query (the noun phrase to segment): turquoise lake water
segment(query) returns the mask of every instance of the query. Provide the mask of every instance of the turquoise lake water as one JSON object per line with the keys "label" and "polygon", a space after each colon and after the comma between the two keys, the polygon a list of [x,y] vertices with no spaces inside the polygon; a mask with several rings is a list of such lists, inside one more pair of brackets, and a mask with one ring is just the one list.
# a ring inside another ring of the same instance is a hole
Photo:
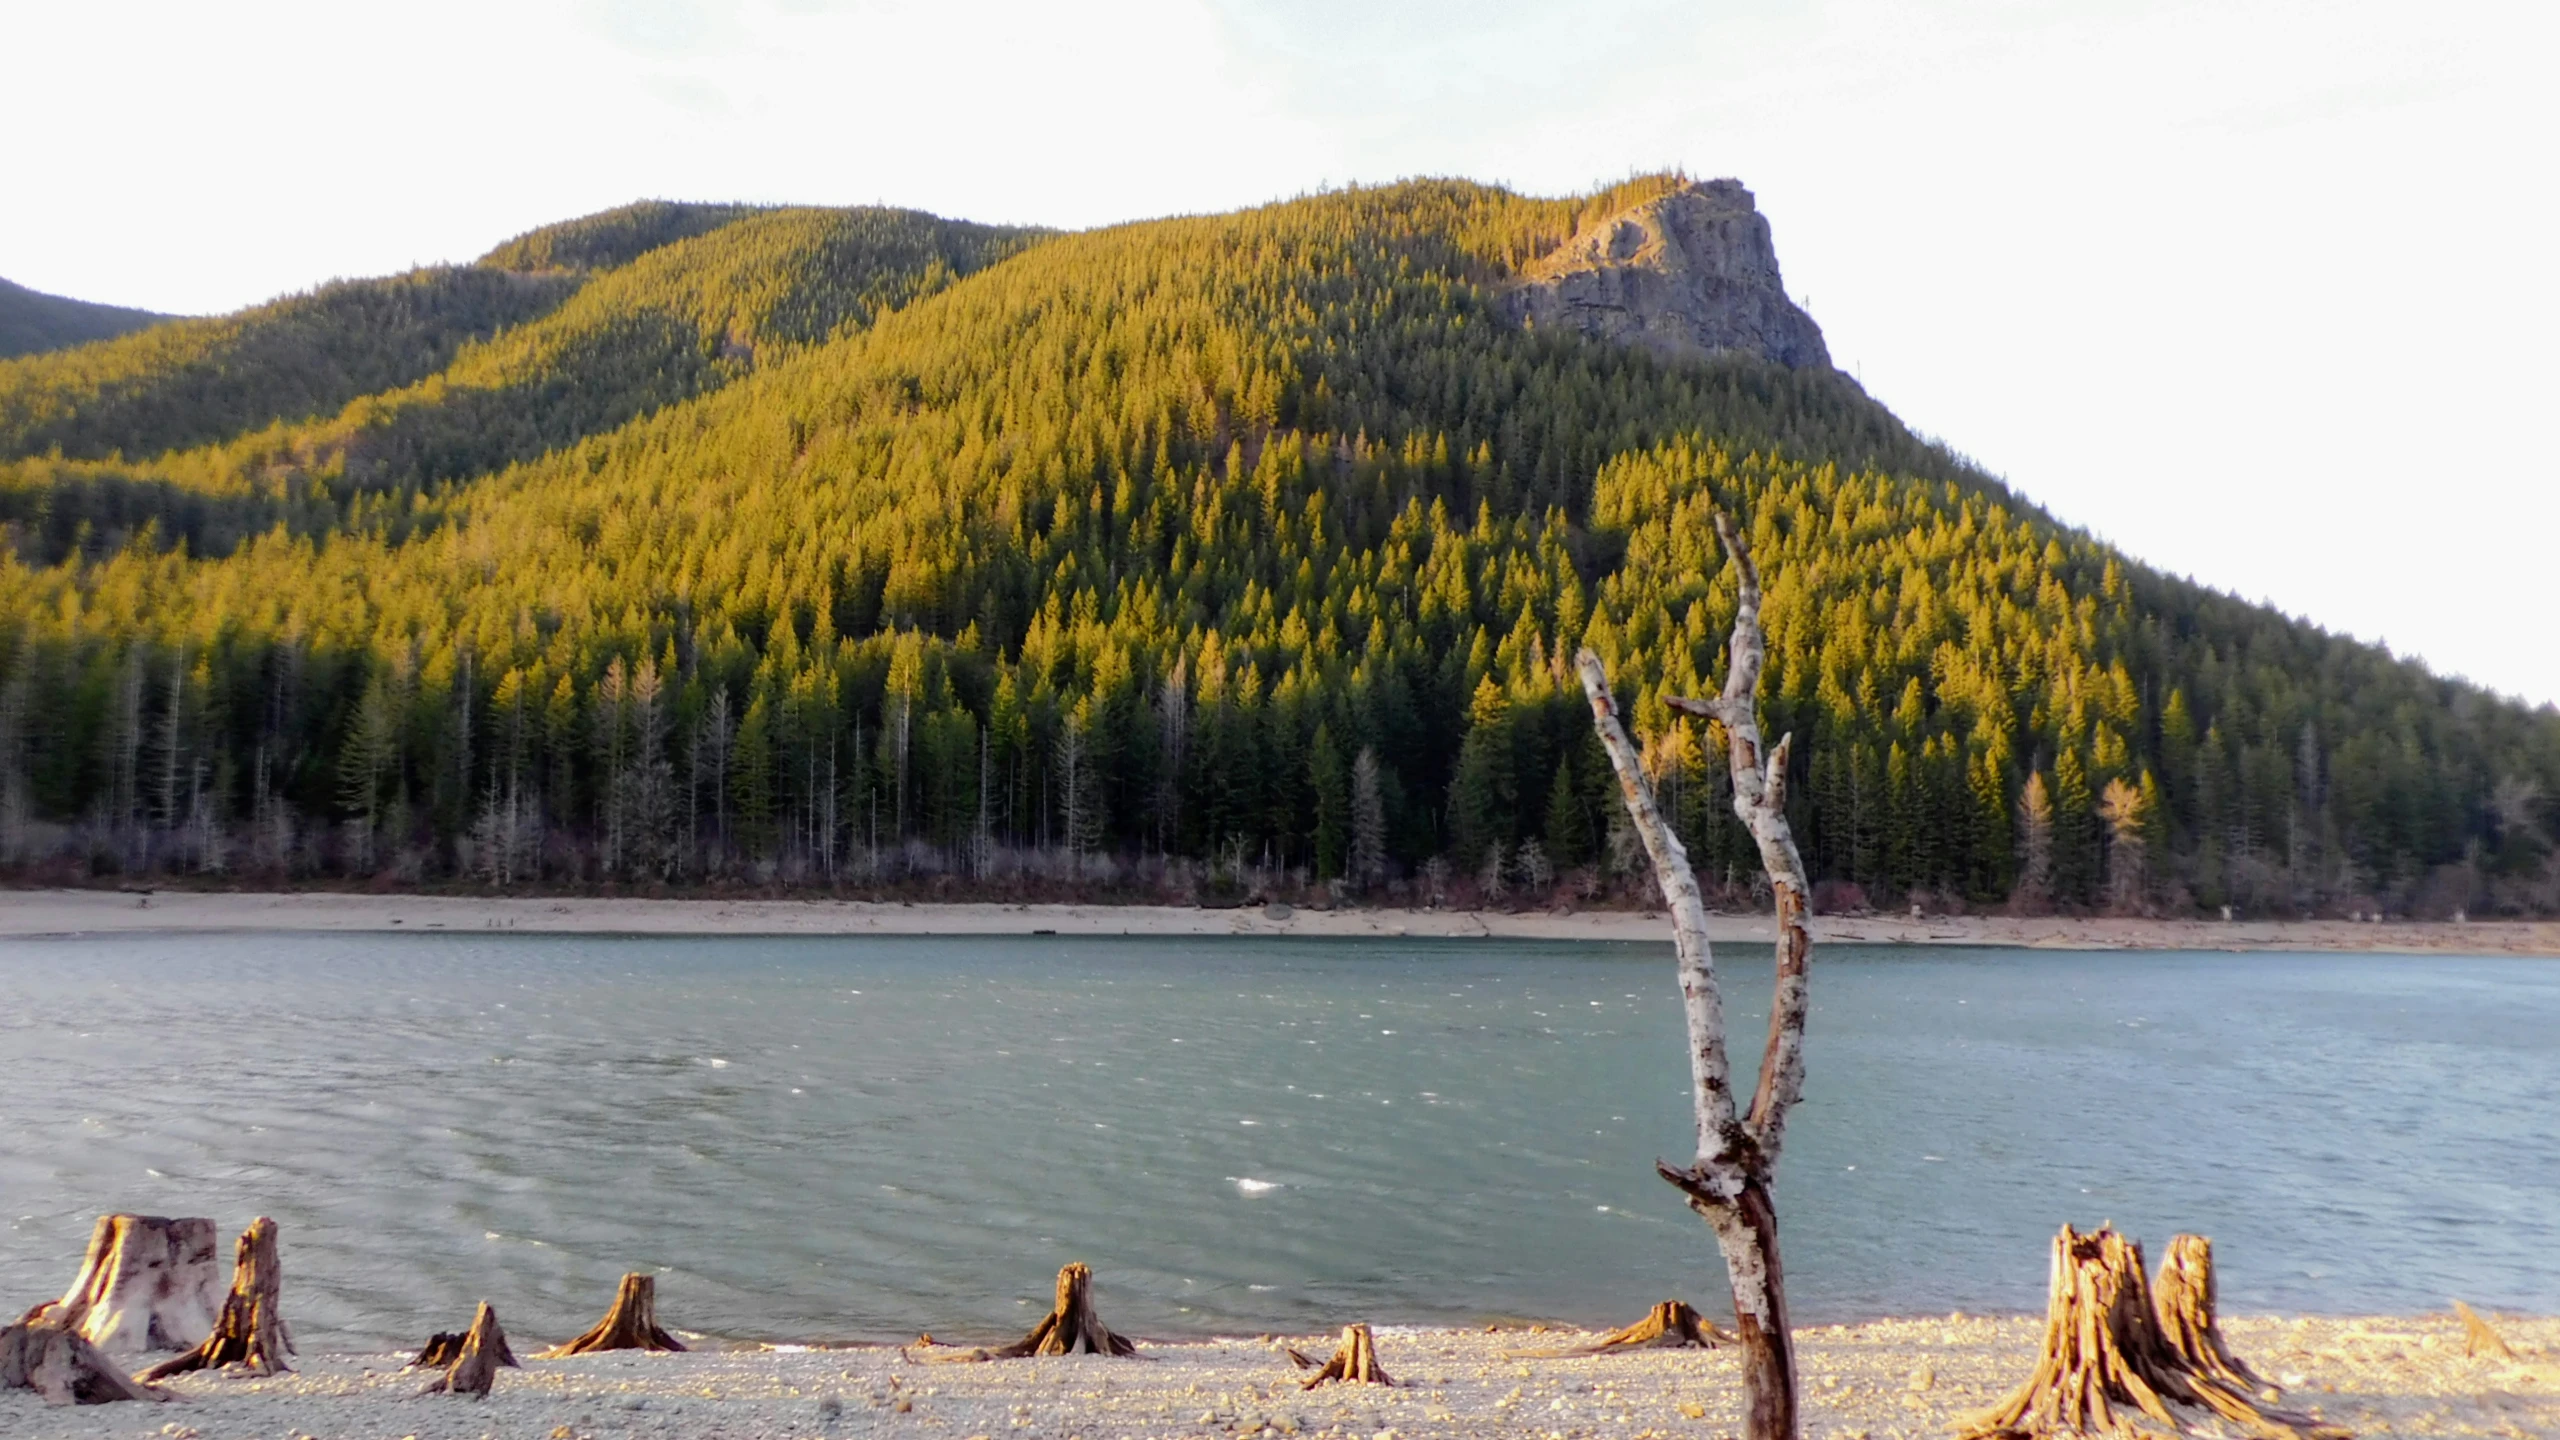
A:
{"label": "turquoise lake water", "polygon": [[[720,1339],[992,1338],[1025,1329],[1066,1259],[1092,1263],[1106,1319],[1143,1337],[1522,1318],[1623,1322],[1669,1294],[1728,1311],[1714,1247],[1650,1163],[1693,1147],[1669,946],[1498,941],[661,938],[263,935],[0,940],[0,1309],[59,1294],[100,1211],[212,1215],[227,1233],[263,1212],[282,1223],[289,1315],[306,1346],[410,1346],[489,1298],[521,1335],[562,1336],[593,1320],[623,1270],[656,1268],[667,1322]],[[1808,1084],[1779,1177],[1785,1258],[1799,1324],[1899,1314],[2040,1310],[2047,1243],[2059,1224],[2112,1220],[2157,1248],[2182,1228],[2215,1238],[2227,1309],[2369,1312],[2477,1305],[2560,1311],[2560,963],[2492,958],[2077,953],[1833,946],[1817,955]],[[1766,954],[1719,952],[1746,1074],[1765,1012]]]}

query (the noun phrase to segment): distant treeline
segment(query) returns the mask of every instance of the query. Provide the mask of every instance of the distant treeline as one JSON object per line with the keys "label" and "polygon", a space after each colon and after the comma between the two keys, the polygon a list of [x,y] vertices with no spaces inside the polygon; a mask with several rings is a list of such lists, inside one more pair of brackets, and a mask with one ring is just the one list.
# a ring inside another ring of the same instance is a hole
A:
{"label": "distant treeline", "polygon": [[1755,852],[1729,815],[1719,740],[1661,700],[1712,688],[1733,601],[1706,507],[1742,515],[1769,576],[1768,728],[1796,732],[1796,818],[1826,903],[2247,911],[2560,909],[2560,721],[2144,567],[2051,520],[1908,431],[1843,377],[1737,359],[1682,362],[1500,322],[1499,287],[1582,223],[1677,182],[1665,176],[1566,202],[1441,181],[1328,194],[1254,211],[1061,236],[948,224],[908,212],[636,207],[511,242],[490,274],[564,295],[385,369],[394,379],[325,408],[264,397],[173,420],[135,336],[0,372],[0,415],[34,415],[84,448],[22,441],[0,484],[0,862],[25,868],[575,885],[1039,886],[1130,893],[1594,894],[1644,884],[1567,661],[1580,644],[1606,656],[1700,874],[1735,904],[1753,895]]}

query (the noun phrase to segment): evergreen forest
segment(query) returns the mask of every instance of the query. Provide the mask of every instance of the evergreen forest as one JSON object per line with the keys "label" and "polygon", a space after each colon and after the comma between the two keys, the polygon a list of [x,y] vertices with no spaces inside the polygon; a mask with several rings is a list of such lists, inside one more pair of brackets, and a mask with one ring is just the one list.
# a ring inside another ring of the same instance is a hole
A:
{"label": "evergreen forest", "polygon": [[289,883],[1460,904],[1605,903],[1649,886],[1568,662],[1586,644],[1604,656],[1709,893],[1740,907],[1766,892],[1730,805],[1719,737],[1662,701],[1714,689],[1735,595],[1707,515],[1732,510],[1768,578],[1765,726],[1794,734],[1791,805],[1821,906],[2245,915],[2560,912],[2560,718],[2143,565],[2063,523],[1895,418],[1844,375],[1734,355],[1680,358],[1503,320],[1504,287],[1586,225],[1686,182],[1666,175],[1557,200],[1448,180],[1326,192],[1252,210],[1069,233],[967,224],[902,210],[641,204],[517,237],[475,263],[331,285],[251,310],[0,360],[0,867],[23,880]]}

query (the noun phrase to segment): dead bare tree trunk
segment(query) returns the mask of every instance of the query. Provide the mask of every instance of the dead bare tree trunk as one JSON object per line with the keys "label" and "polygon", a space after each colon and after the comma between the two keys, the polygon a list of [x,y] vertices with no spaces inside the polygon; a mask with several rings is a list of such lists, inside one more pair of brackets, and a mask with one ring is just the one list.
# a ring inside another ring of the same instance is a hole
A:
{"label": "dead bare tree trunk", "polygon": [[1303,1369],[1316,1367],[1316,1373],[1302,1382],[1302,1389],[1310,1390],[1330,1381],[1377,1384],[1391,1387],[1395,1383],[1379,1364],[1370,1327],[1365,1323],[1355,1323],[1344,1327],[1335,1354],[1319,1369],[1312,1360],[1295,1350],[1288,1351],[1289,1357]]}
{"label": "dead bare tree trunk", "polygon": [[976,1348],[956,1355],[933,1357],[936,1364],[1075,1354],[1127,1356],[1137,1353],[1133,1341],[1111,1331],[1100,1320],[1090,1298],[1091,1271],[1081,1262],[1071,1262],[1058,1271],[1054,1308],[1022,1339],[1007,1346]]}
{"label": "dead bare tree trunk", "polygon": [[2185,1435],[2195,1427],[2179,1410],[2204,1412],[2271,1440],[2346,1440],[2347,1432],[2308,1415],[2277,1409],[2249,1389],[2192,1369],[2163,1333],[2145,1278],[2140,1245],[2106,1228],[2084,1235],[2066,1225],[2054,1241],[2047,1324],[2037,1366],[2030,1378],[1998,1406],[1973,1418],[1959,1431],[1964,1440],[2018,1440],[2051,1435],[2099,1435],[2131,1440],[2150,1435]]}
{"label": "dead bare tree trunk", "polygon": [[1656,1162],[1663,1178],[1682,1190],[1716,1235],[1732,1289],[1746,1391],[1746,1440],[1792,1440],[1798,1431],[1798,1395],[1772,1187],[1788,1113],[1801,1095],[1811,936],[1805,922],[1809,886],[1783,807],[1789,738],[1764,754],[1754,695],[1765,657],[1758,572],[1728,517],[1718,512],[1715,525],[1738,574],[1739,593],[1725,686],[1715,700],[1671,698],[1674,708],[1716,720],[1726,732],[1736,814],[1754,838],[1776,897],[1776,975],[1766,1044],[1748,1117],[1737,1117],[1702,898],[1683,846],[1660,813],[1639,756],[1620,722],[1603,661],[1587,648],[1578,656],[1578,671],[1629,813],[1648,852],[1672,918],[1689,1038],[1697,1137],[1695,1162],[1684,1168]]}
{"label": "dead bare tree trunk", "polygon": [[472,1326],[463,1334],[439,1333],[432,1336],[418,1358],[407,1368],[443,1368],[445,1373],[422,1390],[420,1394],[447,1393],[486,1397],[493,1387],[495,1372],[499,1367],[520,1368],[510,1348],[493,1308],[485,1301],[479,1304]]}
{"label": "dead bare tree trunk", "polygon": [[166,1392],[131,1379],[82,1334],[69,1326],[48,1321],[27,1321],[0,1328],[0,1390],[18,1388],[33,1389],[47,1405],[108,1403],[118,1401],[162,1401],[170,1398]]}
{"label": "dead bare tree trunk", "polygon": [[72,1329],[109,1356],[131,1356],[148,1350],[182,1351],[201,1342],[212,1330],[223,1301],[213,1220],[112,1214],[98,1218],[81,1270],[61,1299],[34,1308],[24,1319]]}
{"label": "dead bare tree trunk", "polygon": [[654,1275],[630,1272],[621,1278],[615,1299],[603,1319],[580,1336],[539,1353],[536,1358],[556,1358],[605,1351],[635,1349],[658,1352],[682,1352],[687,1349],[658,1325],[655,1313]]}
{"label": "dead bare tree trunk", "polygon": [[252,1374],[265,1375],[291,1371],[285,1357],[295,1351],[280,1309],[281,1278],[276,1221],[258,1216],[243,1232],[237,1241],[232,1287],[211,1332],[197,1345],[181,1355],[143,1370],[137,1378],[147,1383],[172,1375],[239,1364]]}
{"label": "dead bare tree trunk", "polygon": [[1608,1334],[1594,1344],[1559,1349],[1505,1352],[1515,1358],[1562,1358],[1591,1356],[1647,1348],[1715,1348],[1720,1344],[1731,1343],[1737,1338],[1710,1323],[1686,1302],[1673,1299],[1655,1304],[1643,1320]]}

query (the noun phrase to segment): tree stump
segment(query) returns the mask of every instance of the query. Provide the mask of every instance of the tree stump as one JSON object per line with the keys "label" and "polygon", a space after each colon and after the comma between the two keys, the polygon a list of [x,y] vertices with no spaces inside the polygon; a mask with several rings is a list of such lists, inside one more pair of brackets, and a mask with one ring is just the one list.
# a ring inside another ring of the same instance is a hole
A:
{"label": "tree stump", "polygon": [[201,1342],[212,1331],[222,1300],[215,1225],[211,1219],[109,1214],[98,1218],[81,1270],[61,1299],[34,1308],[24,1319],[71,1328],[108,1356],[133,1356],[148,1350],[182,1351]]}
{"label": "tree stump", "polygon": [[164,1401],[169,1394],[129,1377],[77,1329],[50,1321],[25,1321],[0,1329],[0,1389],[19,1388],[32,1389],[49,1405],[108,1403],[118,1401]]}
{"label": "tree stump", "polygon": [[2474,1358],[2484,1355],[2511,1360],[2519,1358],[2503,1337],[2469,1306],[2460,1300],[2455,1300],[2452,1305],[2465,1329],[2465,1356]]}
{"label": "tree stump", "polygon": [[[1391,1386],[1395,1383],[1379,1364],[1370,1327],[1364,1323],[1354,1323],[1343,1328],[1335,1354],[1313,1375],[1302,1382],[1302,1389],[1311,1390],[1329,1380]],[[1312,1360],[1292,1349],[1289,1356],[1303,1368],[1312,1367]]]}
{"label": "tree stump", "polygon": [[250,1223],[237,1240],[232,1286],[213,1328],[201,1342],[183,1354],[147,1368],[137,1377],[145,1382],[199,1370],[240,1365],[252,1374],[265,1375],[291,1371],[285,1357],[295,1352],[291,1337],[280,1311],[281,1274],[275,1221],[261,1216]]}
{"label": "tree stump", "polygon": [[[446,1372],[419,1393],[450,1393],[485,1398],[493,1388],[495,1372],[500,1367],[519,1368],[492,1307],[484,1300],[479,1306],[472,1326],[461,1336],[439,1334],[431,1338],[426,1349],[412,1366],[442,1364]],[[445,1360],[432,1362],[429,1357],[439,1352],[439,1342],[450,1342]]]}
{"label": "tree stump", "polygon": [[2140,1246],[2105,1227],[2085,1235],[2065,1225],[2054,1243],[2047,1324],[2037,1367],[2028,1380],[2001,1404],[1965,1423],[1958,1432],[1966,1440],[2008,1440],[2062,1434],[2133,1437],[2187,1434],[2191,1426],[2172,1407],[2202,1411],[2262,1436],[2299,1440],[2346,1440],[2348,1433],[2310,1416],[2273,1408],[2249,1389],[2192,1369],[2164,1336],[2146,1283]]}
{"label": "tree stump", "polygon": [[1643,1320],[1608,1334],[1594,1344],[1553,1350],[1506,1352],[1514,1358],[1567,1358],[1607,1354],[1642,1348],[1712,1348],[1734,1342],[1735,1337],[1708,1321],[1686,1302],[1674,1299],[1657,1303]]}
{"label": "tree stump", "polygon": [[[404,1369],[445,1369],[460,1357],[472,1331],[460,1332],[436,1332],[431,1335],[419,1353]],[[496,1330],[494,1336],[498,1351],[498,1364],[508,1368],[522,1368],[508,1347],[502,1330]],[[480,1309],[487,1314],[493,1329],[497,1322],[485,1301]],[[475,1314],[474,1331],[478,1326],[480,1317]]]}
{"label": "tree stump", "polygon": [[1081,1262],[1070,1262],[1058,1272],[1054,1308],[1021,1340],[1005,1346],[977,1348],[952,1356],[931,1357],[934,1363],[967,1363],[1002,1359],[1079,1354],[1127,1356],[1136,1354],[1134,1342],[1109,1330],[1098,1317],[1090,1298],[1091,1271]]}
{"label": "tree stump", "polygon": [[2217,1291],[2210,1240],[2199,1235],[2174,1235],[2159,1270],[2152,1302],[2165,1347],[2190,1371],[2245,1393],[2260,1393],[2274,1399],[2274,1387],[2231,1352],[2218,1327]]}
{"label": "tree stump", "polygon": [[606,1351],[635,1349],[658,1352],[683,1352],[687,1348],[658,1326],[655,1314],[654,1275],[632,1272],[622,1277],[613,1306],[595,1326],[573,1339],[539,1353],[536,1358],[550,1359]]}

